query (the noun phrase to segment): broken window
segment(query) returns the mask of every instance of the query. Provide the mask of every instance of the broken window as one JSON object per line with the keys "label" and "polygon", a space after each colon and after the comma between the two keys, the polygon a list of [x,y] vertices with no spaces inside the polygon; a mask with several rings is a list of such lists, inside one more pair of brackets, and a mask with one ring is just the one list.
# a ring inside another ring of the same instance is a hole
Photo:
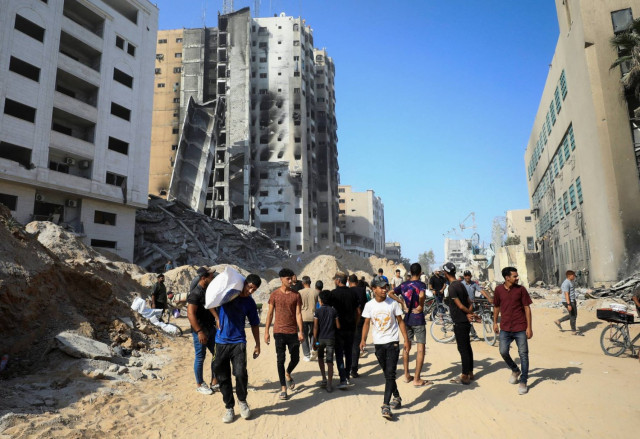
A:
{"label": "broken window", "polygon": [[263,197],[267,197],[268,195],[268,191],[260,191],[259,194],[259,196]]}
{"label": "broken window", "polygon": [[111,104],[111,114],[127,121],[130,121],[131,111],[125,107],[124,107],[113,102]]}
{"label": "broken window", "polygon": [[297,23],[293,25],[293,31],[299,31],[299,23],[298,25]]}
{"label": "broken window", "polygon": [[32,150],[18,145],[17,145],[6,142],[0,142],[0,158],[8,159],[9,160],[14,161],[22,165],[28,169],[32,169],[31,164],[31,158]]}
{"label": "broken window", "polygon": [[69,174],[69,165],[54,160],[50,160],[49,163],[49,169],[58,172]]}
{"label": "broken window", "polygon": [[260,42],[258,46],[260,48],[266,48],[268,47],[268,43],[266,42]]}
{"label": "broken window", "polygon": [[298,244],[296,247],[297,250],[300,251],[302,250],[302,245]]}
{"label": "broken window", "polygon": [[176,144],[175,144],[171,146],[171,149],[174,151],[178,149],[178,145]]}
{"label": "broken window", "polygon": [[295,214],[300,214],[302,213],[302,209],[300,208],[295,208]]}
{"label": "broken window", "polygon": [[268,179],[268,172],[260,172],[260,176],[259,174],[260,179]]}
{"label": "broken window", "polygon": [[19,31],[38,41],[43,42],[44,39],[45,29],[41,27],[33,22],[17,14],[16,13],[14,28]]}
{"label": "broken window", "polygon": [[294,88],[294,94],[300,94],[300,88]]}
{"label": "broken window", "polygon": [[135,46],[129,42],[127,46],[127,53],[133,57],[135,56],[136,46]]}
{"label": "broken window", "polygon": [[108,248],[116,249],[117,242],[113,241],[96,239],[91,239],[91,246],[93,247]]}
{"label": "broken window", "polygon": [[36,109],[16,101],[7,98],[5,99],[4,112],[5,114],[33,123],[35,122]]}
{"label": "broken window", "polygon": [[[124,50],[124,48],[125,40],[121,37],[116,35],[116,41],[115,43],[116,47],[120,48],[120,49]],[[159,54],[155,56],[158,57]]]}
{"label": "broken window", "polygon": [[267,73],[260,73],[260,78],[267,78]]}
{"label": "broken window", "polygon": [[17,196],[1,193],[0,194],[0,204],[4,204],[11,211],[16,211],[18,198]]}
{"label": "broken window", "polygon": [[121,187],[125,184],[126,180],[126,176],[119,175],[111,172],[106,172],[106,184],[108,184],[116,186]]}
{"label": "broken window", "polygon": [[260,209],[260,214],[265,215],[267,215],[269,212],[267,208],[262,208],[264,209]]}
{"label": "broken window", "polygon": [[9,70],[14,72],[34,81],[39,82],[40,68],[37,67],[18,58],[11,56]]}
{"label": "broken window", "polygon": [[114,68],[113,77],[114,80],[130,88],[132,88],[133,82],[133,77],[116,68]]}
{"label": "broken window", "polygon": [[178,134],[179,132],[179,128],[173,128],[172,130],[172,134]]}
{"label": "broken window", "polygon": [[293,42],[293,46],[298,46],[300,45],[300,41],[298,40],[294,40]]}
{"label": "broken window", "polygon": [[108,139],[108,149],[112,150],[119,153],[126,155],[128,155],[128,151],[129,143],[123,141],[116,138],[110,136]]}
{"label": "broken window", "polygon": [[116,222],[117,215],[113,213],[105,212],[96,210],[94,213],[94,223],[99,224],[115,226]]}
{"label": "broken window", "polygon": [[155,68],[155,74],[161,74],[161,69],[159,68]]}
{"label": "broken window", "polygon": [[260,57],[259,62],[264,63],[268,62],[267,61],[267,58],[265,57]]}
{"label": "broken window", "polygon": [[176,38],[176,43],[182,43],[183,41],[183,39],[181,38]]}

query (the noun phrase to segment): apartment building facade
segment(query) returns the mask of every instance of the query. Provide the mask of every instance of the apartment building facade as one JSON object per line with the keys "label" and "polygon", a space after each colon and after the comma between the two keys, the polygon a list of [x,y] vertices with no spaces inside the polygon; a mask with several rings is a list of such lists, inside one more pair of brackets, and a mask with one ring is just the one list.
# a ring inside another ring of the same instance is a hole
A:
{"label": "apartment building facade", "polygon": [[8,206],[15,218],[22,223],[38,220],[50,220],[66,226],[82,237],[83,241],[95,247],[104,248],[132,261],[136,209],[147,205],[153,75],[148,73],[152,70],[159,9],[146,0],[30,0],[20,1],[0,0],[0,113],[0,202]]}
{"label": "apartment building facade", "polygon": [[363,257],[377,256],[384,257],[386,249],[385,240],[384,206],[380,197],[376,196],[373,190],[368,190],[364,192],[355,192],[350,185],[340,185],[338,189],[339,199],[339,221],[342,238],[341,247],[350,252]]}
{"label": "apartment building facade", "polygon": [[535,239],[535,221],[530,209],[520,209],[516,210],[510,210],[506,212],[506,229],[507,241],[509,238],[519,240],[527,252],[536,252]]}
{"label": "apartment building facade", "polygon": [[556,0],[560,34],[525,154],[530,201],[536,224],[536,245],[541,254],[544,282],[557,282],[568,269],[578,271],[582,281],[590,285],[608,284],[620,278],[635,262],[640,245],[638,233],[640,226],[640,188],[637,145],[640,140],[636,126],[630,123],[628,106],[623,94],[620,69],[610,70],[610,66],[618,55],[609,42],[615,33],[626,29],[632,19],[640,13],[640,0],[613,0],[605,2],[569,0]]}
{"label": "apartment building facade", "polygon": [[[156,87],[156,107],[167,106],[175,110],[179,103],[179,121],[177,129],[172,127],[172,137],[155,142],[152,149],[167,152],[177,144],[177,150],[171,156],[174,169],[168,196],[185,202],[195,209],[218,219],[251,224],[261,228],[271,235],[281,247],[294,253],[313,251],[339,242],[337,185],[339,180],[338,174],[334,79],[335,67],[327,51],[313,48],[313,32],[303,19],[281,15],[267,18],[251,18],[249,8],[219,16],[217,28],[189,29],[182,31],[182,66],[179,97],[162,95],[163,89]],[[168,133],[168,126],[162,127],[159,119],[153,129]],[[160,31],[158,41],[173,38],[165,36],[174,31]],[[164,158],[159,166],[167,166]],[[169,49],[164,58],[172,56]],[[158,55],[163,50],[158,43]]]}

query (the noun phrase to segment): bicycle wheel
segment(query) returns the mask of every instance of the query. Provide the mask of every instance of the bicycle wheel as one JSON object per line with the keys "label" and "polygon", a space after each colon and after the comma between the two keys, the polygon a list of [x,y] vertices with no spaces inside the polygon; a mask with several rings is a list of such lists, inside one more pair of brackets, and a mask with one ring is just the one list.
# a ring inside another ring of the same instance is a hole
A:
{"label": "bicycle wheel", "polygon": [[455,338],[454,327],[451,319],[448,315],[446,316],[437,316],[436,320],[432,321],[430,327],[430,331],[431,335],[436,342],[443,343],[447,343],[451,341]]}
{"label": "bicycle wheel", "polygon": [[493,321],[485,315],[483,315],[482,320],[483,331],[483,335],[485,342],[491,346],[494,346],[496,341],[496,334],[493,329]]}
{"label": "bicycle wheel", "polygon": [[605,355],[618,357],[626,350],[627,344],[626,327],[623,325],[611,324],[603,329],[600,339],[601,347]]}
{"label": "bicycle wheel", "polygon": [[433,309],[431,313],[431,321],[435,321],[437,317],[443,318],[441,317],[450,315],[450,311],[448,306],[446,304],[442,303],[443,304],[436,304]]}

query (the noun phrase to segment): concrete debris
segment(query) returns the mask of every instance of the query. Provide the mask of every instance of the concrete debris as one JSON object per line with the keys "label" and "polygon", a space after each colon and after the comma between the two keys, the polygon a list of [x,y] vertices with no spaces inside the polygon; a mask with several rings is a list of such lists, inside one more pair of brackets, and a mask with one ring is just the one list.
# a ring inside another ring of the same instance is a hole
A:
{"label": "concrete debris", "polygon": [[59,349],[72,357],[79,358],[104,359],[106,360],[110,359],[112,355],[108,345],[104,343],[67,331],[63,331],[56,336],[55,338],[58,343]]}
{"label": "concrete debris", "polygon": [[180,202],[170,202],[150,195],[148,208],[136,212],[135,263],[152,272],[162,270],[167,260],[171,260],[178,266],[186,265],[203,266],[201,265],[228,264],[238,265],[251,270],[260,271],[277,264],[288,257],[287,253],[278,247],[276,243],[263,231],[254,227],[243,225],[235,225],[225,221],[214,219],[194,211]]}
{"label": "concrete debris", "polygon": [[586,295],[587,298],[595,298],[614,297],[622,299],[624,301],[631,301],[631,298],[634,292],[640,285],[640,272],[636,272],[633,276],[628,277],[608,288],[597,288],[589,291]]}

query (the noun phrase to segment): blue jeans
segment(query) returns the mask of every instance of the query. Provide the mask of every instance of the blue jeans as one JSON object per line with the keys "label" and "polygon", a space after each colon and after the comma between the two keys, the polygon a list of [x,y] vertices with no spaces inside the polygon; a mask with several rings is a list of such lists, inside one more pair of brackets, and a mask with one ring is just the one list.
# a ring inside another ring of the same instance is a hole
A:
{"label": "blue jeans", "polygon": [[205,346],[199,342],[198,333],[192,332],[192,335],[195,352],[194,371],[196,382],[199,385],[204,382],[203,375],[203,366],[207,349],[211,352],[212,356],[211,367],[211,381],[213,382],[215,376],[214,371],[215,349],[215,341],[216,329],[215,326],[209,331],[207,343]]}
{"label": "blue jeans", "polygon": [[[512,332],[501,330],[499,334],[499,352],[504,360],[513,372],[517,372],[522,371],[519,379],[520,383],[526,384],[528,379],[529,362],[528,351],[528,339],[527,341],[526,331]],[[515,340],[517,346],[521,364],[521,368],[520,370],[511,357],[509,353],[511,342]]]}

